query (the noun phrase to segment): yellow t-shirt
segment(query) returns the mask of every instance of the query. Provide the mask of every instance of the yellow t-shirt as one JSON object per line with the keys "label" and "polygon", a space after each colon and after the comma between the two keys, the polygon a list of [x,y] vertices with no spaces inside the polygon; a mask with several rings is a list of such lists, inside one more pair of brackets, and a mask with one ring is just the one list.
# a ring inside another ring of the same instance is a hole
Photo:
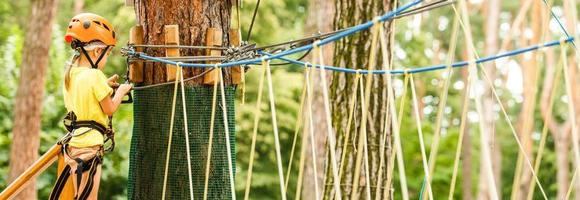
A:
{"label": "yellow t-shirt", "polygon": [[[78,120],[93,120],[105,126],[108,124],[108,117],[103,111],[100,105],[100,101],[112,95],[113,89],[108,85],[106,76],[98,69],[93,69],[89,67],[72,67],[70,71],[70,85],[68,91],[63,85],[63,90],[65,106],[69,112],[72,111],[76,114]],[[72,137],[69,143],[70,146],[82,148],[98,145],[103,145],[104,136],[96,130],[89,130],[89,128],[80,128],[74,131],[74,134],[86,133],[78,136]]]}

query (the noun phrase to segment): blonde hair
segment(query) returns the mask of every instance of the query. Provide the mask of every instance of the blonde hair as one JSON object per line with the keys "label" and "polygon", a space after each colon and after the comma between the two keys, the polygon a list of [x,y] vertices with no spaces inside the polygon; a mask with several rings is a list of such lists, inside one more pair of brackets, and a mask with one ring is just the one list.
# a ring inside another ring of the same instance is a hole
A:
{"label": "blonde hair", "polygon": [[[66,63],[65,66],[64,82],[65,88],[68,91],[70,87],[70,73],[71,69],[76,62],[80,60],[81,56],[80,47],[76,49],[75,48],[75,53],[69,62]],[[98,41],[94,41],[89,43],[84,46],[85,51],[90,51],[98,49],[103,49],[107,47],[107,45],[102,42]]]}

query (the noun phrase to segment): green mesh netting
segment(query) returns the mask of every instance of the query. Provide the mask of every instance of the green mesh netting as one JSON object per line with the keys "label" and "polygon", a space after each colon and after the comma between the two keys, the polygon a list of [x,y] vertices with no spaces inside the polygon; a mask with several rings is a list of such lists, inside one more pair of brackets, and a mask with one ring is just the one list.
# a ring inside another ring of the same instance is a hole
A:
{"label": "green mesh netting", "polygon": [[[134,124],[131,145],[128,190],[128,199],[160,199],[162,195],[164,173],[173,93],[173,85],[170,85],[134,91]],[[186,94],[191,161],[192,167],[194,197],[200,199],[203,195],[204,181],[212,103],[213,88],[202,86],[185,86]],[[189,199],[189,184],[181,96],[179,90],[177,101],[168,177],[166,199]],[[209,199],[231,199],[227,158],[227,154],[221,100],[218,89],[218,101],[216,115],[208,192]],[[226,99],[233,169],[235,173],[235,107],[234,103],[235,87],[226,87]]]}

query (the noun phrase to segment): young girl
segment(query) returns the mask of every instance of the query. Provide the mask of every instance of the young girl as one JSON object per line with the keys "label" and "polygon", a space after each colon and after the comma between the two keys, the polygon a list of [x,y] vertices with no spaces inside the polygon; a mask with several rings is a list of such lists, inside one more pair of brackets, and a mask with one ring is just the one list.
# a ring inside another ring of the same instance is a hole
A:
{"label": "young girl", "polygon": [[[65,139],[61,140],[66,167],[62,170],[51,195],[51,199],[59,199],[63,188],[70,177],[74,186],[74,199],[97,199],[101,169],[101,161],[104,151],[103,146],[106,139],[113,134],[110,126],[109,116],[113,115],[121,103],[123,97],[132,89],[129,84],[116,84],[117,75],[107,79],[102,71],[106,63],[111,50],[116,45],[116,36],[112,25],[104,18],[95,14],[84,13],[71,18],[65,37],[66,42],[77,52],[66,70],[64,77],[64,100],[68,113],[65,119],[65,125],[69,131]],[[114,92],[111,87],[118,87],[115,94],[111,97]]]}

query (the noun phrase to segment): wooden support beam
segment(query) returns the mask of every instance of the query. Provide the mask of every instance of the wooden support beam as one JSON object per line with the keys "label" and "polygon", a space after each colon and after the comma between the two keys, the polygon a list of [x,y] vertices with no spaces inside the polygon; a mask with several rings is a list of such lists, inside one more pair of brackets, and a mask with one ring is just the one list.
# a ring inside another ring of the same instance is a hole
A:
{"label": "wooden support beam", "polygon": [[[222,40],[223,34],[221,29],[217,28],[208,28],[206,32],[206,46],[213,46],[217,47],[222,46]],[[210,85],[214,85],[218,83],[218,70],[214,70],[204,75],[204,84]],[[208,56],[220,56],[221,54],[221,50],[207,50],[207,52],[206,52]],[[218,63],[217,61],[209,61],[208,64],[213,64]],[[210,69],[205,69],[208,70],[212,70]]]}
{"label": "wooden support beam", "polygon": [[[142,83],[143,81],[143,62],[141,61],[133,61],[133,62],[129,64],[129,78],[131,82],[136,83]],[[143,27],[139,25],[132,27],[130,30],[129,45],[139,45],[143,44]],[[138,47],[134,49],[138,52],[142,52],[144,48]]]}
{"label": "wooden support beam", "polygon": [[[242,66],[237,66],[232,68],[231,74],[232,78],[232,84],[236,85],[241,84],[245,81],[243,75],[244,77],[243,70],[244,70]],[[239,47],[241,44],[241,34],[239,29],[230,29],[229,32],[229,37],[230,45],[235,47]]]}
{"label": "wooden support beam", "polygon": [[[179,25],[165,25],[164,27],[165,41],[165,45],[178,45],[180,44],[179,39]],[[167,81],[174,81],[176,77],[175,78],[176,70],[176,66],[174,65],[167,64],[166,67],[166,73]],[[179,48],[166,48],[166,57],[179,57],[180,55]]]}
{"label": "wooden support beam", "polygon": [[61,151],[61,145],[54,145],[42,156],[36,161],[25,171],[4,189],[0,194],[0,199],[10,199],[18,194],[23,188],[28,185],[30,180],[36,177],[55,162],[57,158]]}

